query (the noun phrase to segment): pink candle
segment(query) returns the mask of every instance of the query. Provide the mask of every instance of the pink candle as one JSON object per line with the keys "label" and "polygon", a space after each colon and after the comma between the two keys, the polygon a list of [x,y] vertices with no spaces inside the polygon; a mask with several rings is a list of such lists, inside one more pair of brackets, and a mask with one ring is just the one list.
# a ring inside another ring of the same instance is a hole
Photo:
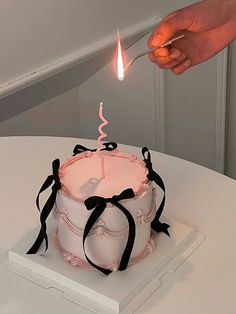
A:
{"label": "pink candle", "polygon": [[105,169],[104,160],[103,151],[100,150],[103,149],[103,146],[102,139],[103,141],[105,137],[106,139],[107,134],[102,130],[104,126],[108,125],[108,121],[104,118],[103,113],[103,104],[101,101],[99,109],[99,116],[103,123],[100,124],[98,128],[98,130],[100,134],[97,141],[98,143],[97,153],[101,159],[101,168],[102,178],[105,178]]}

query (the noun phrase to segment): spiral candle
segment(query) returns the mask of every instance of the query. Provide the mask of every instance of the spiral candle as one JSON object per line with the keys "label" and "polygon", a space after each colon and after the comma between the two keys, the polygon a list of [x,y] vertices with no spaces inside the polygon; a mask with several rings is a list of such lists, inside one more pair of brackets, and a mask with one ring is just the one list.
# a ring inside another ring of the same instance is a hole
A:
{"label": "spiral candle", "polygon": [[100,137],[99,135],[97,142],[98,140],[98,149],[99,151],[103,148],[103,144],[102,141],[105,137],[106,139],[107,134],[102,130],[107,124],[108,126],[108,121],[104,118],[103,113],[103,104],[101,101],[99,109],[99,115],[100,119],[104,122],[103,123],[99,125],[98,130],[100,134]]}
{"label": "spiral candle", "polygon": [[104,128],[107,124],[108,126],[108,122],[103,115],[103,104],[101,101],[99,109],[99,116],[103,123],[100,124],[98,128],[98,130],[100,134],[97,141],[98,143],[97,153],[101,159],[101,166],[102,178],[105,178],[104,159],[101,149],[103,148],[103,146],[102,139],[103,141],[106,137],[107,135],[103,130],[103,126]]}

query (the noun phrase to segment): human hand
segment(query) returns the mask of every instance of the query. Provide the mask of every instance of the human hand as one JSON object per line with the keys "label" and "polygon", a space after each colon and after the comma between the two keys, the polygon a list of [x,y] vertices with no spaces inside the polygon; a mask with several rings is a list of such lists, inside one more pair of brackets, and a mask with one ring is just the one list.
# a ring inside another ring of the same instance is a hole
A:
{"label": "human hand", "polygon": [[184,33],[185,37],[176,41],[168,48],[160,48],[149,54],[150,60],[155,63],[161,68],[166,69],[171,69],[174,74],[181,74],[190,67],[205,61],[219,52],[232,42],[236,37],[236,0],[204,0],[174,12],[166,16],[153,32],[148,41],[149,48],[154,48],[159,46],[174,37]]}

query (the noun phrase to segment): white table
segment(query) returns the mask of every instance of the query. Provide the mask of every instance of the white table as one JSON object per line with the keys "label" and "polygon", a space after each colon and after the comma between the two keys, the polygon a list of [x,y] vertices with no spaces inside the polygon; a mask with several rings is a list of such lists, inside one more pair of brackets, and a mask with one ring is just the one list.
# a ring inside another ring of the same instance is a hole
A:
{"label": "white table", "polygon": [[[167,199],[165,211],[165,215],[171,217],[195,227],[206,235],[206,239],[187,261],[182,264],[174,273],[165,276],[163,284],[139,309],[136,313],[191,314],[236,314],[236,251],[235,247],[236,235],[236,181],[201,166],[167,155],[153,152],[152,157],[155,168],[165,181],[167,190]],[[1,178],[0,197],[1,203],[0,212],[0,252],[4,251],[14,244],[31,229],[38,224],[38,213],[34,204],[36,195],[41,184],[47,175],[51,173],[51,161],[58,156],[62,160],[70,154],[75,144],[80,143],[91,148],[96,147],[96,141],[78,139],[43,137],[9,137],[0,139],[0,168]],[[91,312],[61,297],[61,293],[53,289],[45,289],[6,270],[0,268],[0,313],[22,313],[26,314],[49,313],[85,314]],[[128,146],[120,145],[121,149],[141,156],[141,149]]]}

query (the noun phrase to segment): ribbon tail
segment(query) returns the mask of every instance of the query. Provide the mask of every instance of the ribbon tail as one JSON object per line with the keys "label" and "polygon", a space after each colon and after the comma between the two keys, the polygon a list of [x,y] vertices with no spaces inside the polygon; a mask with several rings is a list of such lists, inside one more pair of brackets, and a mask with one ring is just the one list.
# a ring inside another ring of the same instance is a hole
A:
{"label": "ribbon tail", "polygon": [[44,253],[47,251],[48,247],[48,239],[46,231],[47,231],[46,220],[48,217],[54,205],[56,199],[57,191],[56,189],[52,191],[52,192],[44,206],[41,212],[40,218],[41,226],[39,233],[34,243],[30,249],[28,250],[27,254],[36,254],[39,249],[43,241],[45,240],[45,248]]}
{"label": "ribbon tail", "polygon": [[164,195],[160,205],[156,212],[156,214],[154,220],[159,220],[161,215],[162,215],[163,210],[165,205],[165,198],[166,200],[165,196],[165,192],[164,191]]}
{"label": "ribbon tail", "polygon": [[36,198],[36,204],[39,211],[40,211],[40,206],[39,202],[40,194],[48,188],[53,182],[53,176],[51,175],[47,177],[47,178],[41,187]]}
{"label": "ribbon tail", "polygon": [[102,204],[99,204],[93,211],[89,217],[85,226],[83,236],[83,249],[85,257],[88,263],[96,269],[100,271],[106,275],[109,275],[112,271],[108,269],[106,269],[97,265],[90,260],[86,253],[85,246],[85,242],[88,235],[90,231],[94,225],[105,209],[106,207],[106,203]]}
{"label": "ribbon tail", "polygon": [[49,175],[41,187],[37,196],[36,200],[36,204],[39,211],[40,211],[39,198],[41,193],[51,186],[54,180],[55,181],[54,185],[52,187],[52,191],[41,212],[40,217],[41,226],[40,231],[34,243],[30,249],[28,250],[27,254],[36,254],[41,245],[44,239],[45,241],[46,247],[44,253],[48,248],[48,239],[46,231],[47,231],[46,220],[50,213],[53,208],[56,198],[57,192],[60,188],[60,184],[58,174],[59,167],[60,165],[60,161],[59,159],[55,159],[52,163],[52,165],[53,175]]}
{"label": "ribbon tail", "polygon": [[152,229],[156,232],[158,233],[162,232],[169,236],[170,238],[170,235],[168,229],[171,226],[166,223],[162,223],[158,220],[155,220],[155,218],[151,224]]}
{"label": "ribbon tail", "polygon": [[[162,214],[165,204],[165,198],[166,200],[165,193],[165,186],[163,181],[161,177],[153,170],[152,170],[150,174],[150,176],[155,183],[163,190],[164,194],[163,198],[158,209],[157,209],[155,217],[151,225],[152,229],[157,232],[162,232],[168,235],[169,236],[168,228],[170,226],[166,224],[162,224],[159,220]],[[167,225],[168,227],[166,227]]]}
{"label": "ribbon tail", "polygon": [[143,157],[149,171],[147,177],[149,179],[154,182],[163,190],[164,194],[163,198],[159,207],[156,212],[155,218],[154,219],[151,224],[152,229],[157,232],[162,232],[170,236],[168,229],[170,227],[169,225],[165,223],[161,223],[159,219],[163,211],[165,204],[165,186],[163,181],[161,177],[152,169],[151,156],[150,152],[149,152],[148,148],[144,147],[142,150]]}
{"label": "ribbon tail", "polygon": [[149,179],[153,181],[165,192],[165,186],[163,181],[161,177],[152,169],[148,175],[147,176]]}
{"label": "ribbon tail", "polygon": [[118,202],[114,202],[112,203],[116,206],[123,212],[127,219],[129,224],[129,232],[127,241],[126,246],[122,255],[120,263],[118,270],[122,271],[126,269],[128,265],[133,248],[135,239],[136,231],[135,223],[133,217],[129,211]]}

